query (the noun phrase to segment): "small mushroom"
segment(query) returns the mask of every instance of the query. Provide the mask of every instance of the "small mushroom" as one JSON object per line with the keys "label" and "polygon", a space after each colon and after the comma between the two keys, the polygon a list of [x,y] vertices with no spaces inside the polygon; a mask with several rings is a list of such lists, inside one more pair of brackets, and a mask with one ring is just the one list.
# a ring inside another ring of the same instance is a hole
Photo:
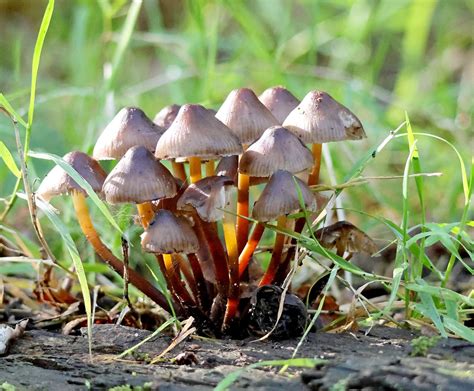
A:
{"label": "small mushroom", "polygon": [[95,145],[93,153],[93,157],[98,160],[115,159],[120,159],[131,147],[139,145],[145,146],[149,151],[154,152],[157,142],[165,130],[152,122],[141,109],[134,107],[126,107],[121,109],[104,130],[99,137]]}
{"label": "small mushroom", "polygon": [[300,102],[292,93],[285,88],[281,86],[276,87],[268,88],[259,96],[259,99],[265,106],[282,125],[285,119],[292,110],[297,107]]}
{"label": "small mushroom", "polygon": [[155,116],[153,120],[154,123],[165,130],[168,129],[176,117],[178,113],[181,106],[176,104],[166,106],[158,112]]}

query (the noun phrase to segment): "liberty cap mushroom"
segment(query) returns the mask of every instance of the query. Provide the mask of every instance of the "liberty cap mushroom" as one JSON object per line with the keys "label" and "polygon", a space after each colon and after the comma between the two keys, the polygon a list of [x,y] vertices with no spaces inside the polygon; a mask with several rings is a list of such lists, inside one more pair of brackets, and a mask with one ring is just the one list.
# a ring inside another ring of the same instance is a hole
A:
{"label": "liberty cap mushroom", "polygon": [[285,119],[292,110],[297,107],[300,102],[292,93],[285,88],[281,86],[277,86],[270,88],[266,89],[259,97],[259,99],[267,108],[279,122],[281,125]]}
{"label": "liberty cap mushroom", "polygon": [[154,123],[164,129],[168,129],[176,117],[178,113],[181,106],[176,104],[172,104],[164,107],[156,114],[153,120]]}
{"label": "liberty cap mushroom", "polygon": [[202,106],[191,104],[186,104],[181,107],[176,118],[157,143],[155,156],[160,159],[175,159],[183,161],[188,160],[190,164],[190,169],[191,183],[199,180],[201,176],[201,168],[200,163],[201,159],[215,159],[222,156],[226,156],[238,154],[242,153],[242,147],[237,137],[222,123],[213,116],[211,112]]}
{"label": "liberty cap mushroom", "polygon": [[316,185],[319,179],[319,175],[321,156],[321,143],[346,140],[359,140],[366,137],[363,127],[359,119],[348,109],[333,99],[330,95],[325,92],[319,91],[311,91],[306,95],[302,101],[288,116],[283,123],[283,126],[293,132],[304,142],[313,144],[312,150],[315,161],[312,172],[308,181],[308,185]]}
{"label": "liberty cap mushroom", "polygon": [[[53,196],[64,194],[71,194],[75,211],[80,226],[85,236],[100,258],[103,261],[112,267],[122,278],[124,274],[124,263],[112,253],[102,241],[91,220],[85,199],[86,195],[85,191],[60,167],[56,165],[48,174],[38,189],[37,195],[42,198],[49,201]],[[106,176],[105,172],[96,161],[85,154],[81,152],[72,152],[64,155],[64,160],[71,166],[90,184],[94,191],[100,191]],[[166,299],[163,294],[138,273],[127,267],[127,271],[130,283],[134,285],[164,309],[170,312],[170,307]]]}
{"label": "liberty cap mushroom", "polygon": [[145,228],[154,216],[154,213],[150,201],[176,196],[177,190],[176,181],[167,168],[160,163],[148,149],[143,146],[136,146],[129,149],[106,178],[102,189],[106,199],[110,204],[125,203],[136,203],[142,223]]}
{"label": "liberty cap mushroom", "polygon": [[158,140],[165,130],[152,122],[141,109],[134,107],[126,107],[121,109],[106,127],[99,137],[95,145],[93,153],[93,157],[98,160],[105,159],[119,159],[125,154],[127,150],[134,146],[139,145],[145,146],[149,151],[154,152]]}
{"label": "liberty cap mushroom", "polygon": [[[287,220],[286,215],[301,211],[302,205],[307,210],[316,212],[317,206],[316,198],[307,185],[288,171],[278,170],[273,174],[253,208],[252,215],[257,221],[265,222],[277,220],[277,227],[281,229],[286,228]],[[270,263],[267,270],[262,278],[260,282],[260,286],[266,285],[271,283],[277,271],[281,258],[285,234],[277,233]],[[300,203],[300,197],[303,204]]]}

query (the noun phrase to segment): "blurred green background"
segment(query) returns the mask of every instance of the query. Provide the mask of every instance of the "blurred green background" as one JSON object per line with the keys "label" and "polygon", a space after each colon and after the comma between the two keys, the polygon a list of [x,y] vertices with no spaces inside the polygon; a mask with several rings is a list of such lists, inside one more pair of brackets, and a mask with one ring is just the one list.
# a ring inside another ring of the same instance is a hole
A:
{"label": "blurred green background", "polygon": [[[221,0],[149,0],[137,1],[115,0],[57,0],[41,58],[31,149],[61,154],[76,149],[90,152],[97,136],[116,112],[124,105],[138,105],[151,117],[166,104],[193,102],[217,108],[231,89],[244,86],[253,88],[258,93],[273,85],[283,84],[301,99],[311,89],[324,89],[357,114],[364,124],[368,137],[365,142],[330,144],[336,181],[340,182],[357,160],[381,142],[389,132],[403,122],[407,110],[415,131],[435,134],[453,143],[468,164],[472,153],[472,122],[474,65],[472,40],[474,2],[467,0]],[[0,90],[21,114],[27,114],[33,49],[47,0],[0,0]],[[425,178],[428,221],[459,221],[463,202],[459,163],[453,151],[443,142],[422,138],[418,144],[423,172],[443,172],[442,177]],[[401,179],[374,182],[344,192],[343,206],[387,217],[398,223],[401,218]],[[402,175],[408,151],[405,138],[392,142],[363,173],[368,176]],[[27,229],[29,223],[24,201],[19,200],[5,222],[9,225]],[[352,212],[349,219],[367,229],[376,237],[382,236],[380,223]],[[11,151],[15,151],[13,129],[3,115],[0,119],[0,137]],[[15,179],[0,162],[0,197],[8,197]],[[410,182],[410,224],[417,225],[419,208],[414,184]],[[52,164],[35,160],[31,164],[33,178],[42,178]],[[322,166],[322,182],[329,182],[328,170]],[[127,22],[132,32],[130,40],[125,39]],[[139,14],[134,24],[133,15],[136,10]]]}

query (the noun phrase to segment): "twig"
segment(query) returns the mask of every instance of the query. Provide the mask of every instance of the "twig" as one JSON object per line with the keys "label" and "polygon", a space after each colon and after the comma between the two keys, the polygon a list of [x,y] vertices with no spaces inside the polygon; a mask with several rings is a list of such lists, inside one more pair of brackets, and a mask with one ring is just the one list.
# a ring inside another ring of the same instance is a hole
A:
{"label": "twig", "polygon": [[141,328],[141,322],[138,313],[133,306],[130,299],[128,285],[129,287],[129,277],[128,273],[129,267],[129,245],[127,241],[122,235],[121,242],[123,257],[124,270],[123,277],[124,282],[123,295],[124,300],[126,301],[131,313],[134,315]]}

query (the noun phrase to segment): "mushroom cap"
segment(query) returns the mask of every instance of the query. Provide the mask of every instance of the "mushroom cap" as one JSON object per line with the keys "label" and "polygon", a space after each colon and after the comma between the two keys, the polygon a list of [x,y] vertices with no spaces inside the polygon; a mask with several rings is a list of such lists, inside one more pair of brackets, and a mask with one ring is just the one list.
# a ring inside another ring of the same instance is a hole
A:
{"label": "mushroom cap", "polygon": [[292,173],[297,173],[310,168],[313,164],[313,158],[312,154],[300,140],[297,136],[281,126],[276,126],[266,129],[262,136],[247,149],[241,157],[239,165],[239,172],[254,177],[269,177],[276,171],[280,169],[288,171]]}
{"label": "mushroom cap", "polygon": [[259,99],[278,121],[281,125],[288,115],[293,109],[297,107],[300,102],[292,93],[285,88],[281,86],[277,86],[266,89],[259,97]]}
{"label": "mushroom cap", "polygon": [[248,144],[258,139],[267,128],[280,124],[272,114],[258,99],[254,92],[250,89],[246,88],[232,90],[217,112],[216,117],[231,129],[239,138],[243,144]]}
{"label": "mushroom cap", "polygon": [[376,243],[364,232],[349,222],[345,221],[341,221],[326,227],[321,228],[314,232],[315,236],[323,247],[330,249],[340,246],[345,249],[346,252],[353,253],[365,253],[371,255],[377,252],[378,250]]}
{"label": "mushroom cap", "polygon": [[[36,195],[47,201],[58,195],[67,194],[73,191],[78,191],[87,197],[85,190],[81,187],[59,166],[55,166],[47,175],[43,180],[38,189]],[[102,168],[97,161],[93,159],[83,152],[73,151],[63,156],[63,159],[79,173],[90,185],[95,192],[100,193],[107,174]]]}
{"label": "mushroom cap", "polygon": [[307,210],[312,211],[316,211],[317,207],[316,199],[314,195],[307,185],[288,171],[278,170],[271,176],[269,181],[262,192],[259,198],[255,203],[252,212],[253,218],[259,221],[264,222],[275,220],[281,216],[298,212],[302,209],[299,198],[297,184],[301,192],[302,199]]}
{"label": "mushroom cap", "polygon": [[134,107],[126,107],[121,109],[103,131],[96,142],[93,152],[93,157],[99,160],[104,159],[119,159],[132,147],[138,145],[142,145],[152,152],[154,152],[156,144],[165,130],[152,122],[141,109]]}
{"label": "mushroom cap", "polygon": [[325,92],[319,91],[311,91],[306,95],[302,101],[288,116],[283,123],[283,126],[297,135],[304,143],[324,143],[333,141],[352,140],[359,140],[367,137],[359,119],[347,108],[333,99],[330,95]]}
{"label": "mushroom cap", "polygon": [[209,222],[214,222],[223,219],[225,212],[222,210],[228,203],[226,195],[226,187],[234,184],[233,180],[228,177],[222,176],[211,176],[200,180],[188,186],[188,187],[178,201],[177,205],[177,209],[182,210],[189,210],[194,208],[202,220]]}
{"label": "mushroom cap", "polygon": [[156,213],[155,218],[141,236],[141,242],[142,246],[146,252],[161,254],[184,253],[195,253],[199,248],[199,241],[193,229],[185,217],[176,217],[172,212],[162,209]]}
{"label": "mushroom cap", "polygon": [[140,203],[165,198],[173,197],[177,192],[177,188],[175,179],[165,166],[160,163],[148,149],[143,146],[136,146],[129,149],[107,177],[103,185],[102,190],[107,201],[112,204],[131,202],[134,203]]}
{"label": "mushroom cap", "polygon": [[200,105],[190,104],[186,104],[181,107],[176,118],[159,140],[156,146],[155,156],[160,159],[171,159],[184,160],[190,157],[199,157],[203,159],[214,159],[220,156],[237,155],[242,153],[242,147],[237,137],[224,124],[214,117],[212,112]]}
{"label": "mushroom cap", "polygon": [[153,120],[154,123],[164,129],[168,129],[176,117],[178,113],[181,106],[176,104],[172,104],[164,107],[156,114]]}
{"label": "mushroom cap", "polygon": [[225,176],[231,178],[236,184],[237,178],[239,161],[239,157],[236,155],[232,155],[230,156],[226,156],[221,158],[215,169],[216,176]]}

